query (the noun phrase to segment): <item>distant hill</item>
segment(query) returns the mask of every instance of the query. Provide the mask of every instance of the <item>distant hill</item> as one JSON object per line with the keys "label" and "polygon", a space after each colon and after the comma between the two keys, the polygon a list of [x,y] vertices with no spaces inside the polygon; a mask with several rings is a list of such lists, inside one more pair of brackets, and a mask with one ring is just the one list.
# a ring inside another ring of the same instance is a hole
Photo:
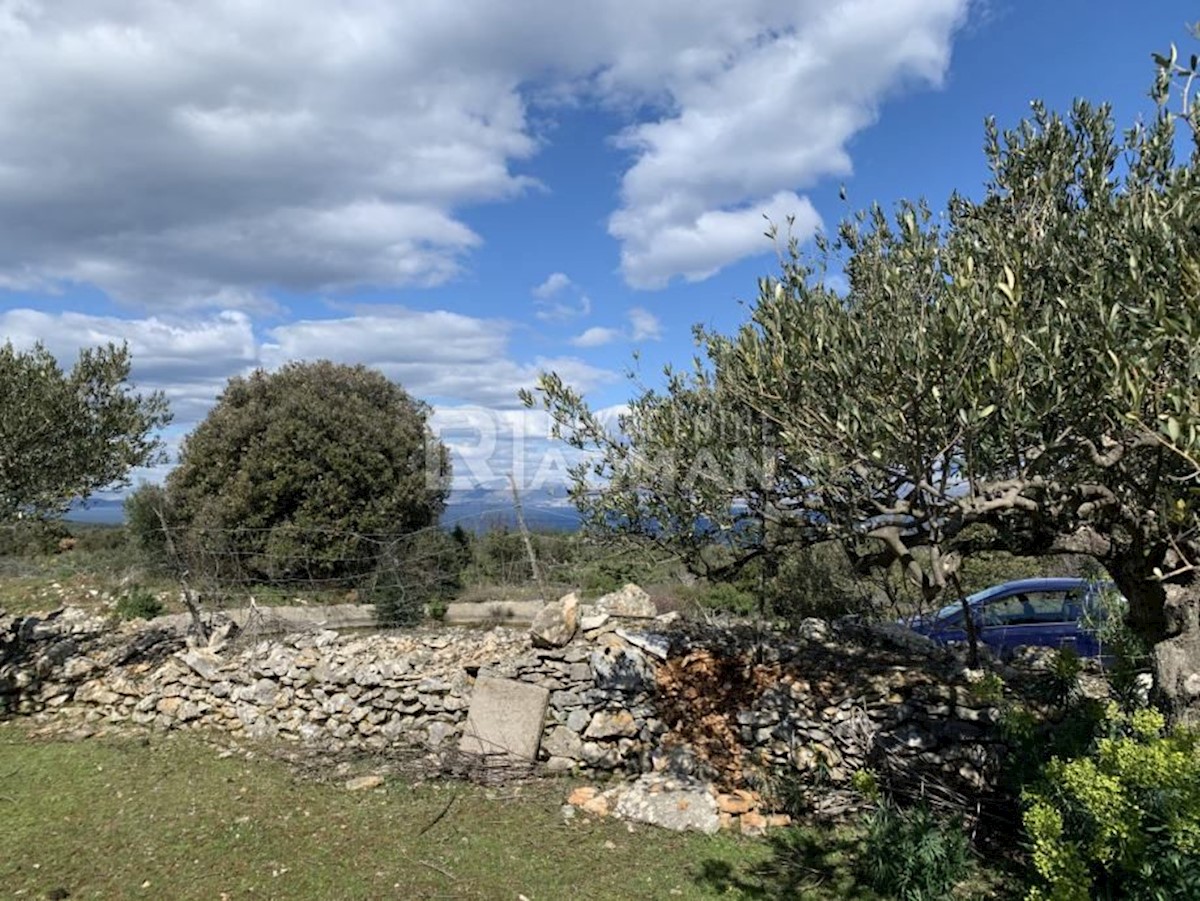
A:
{"label": "distant hill", "polygon": [[123,500],[117,499],[93,499],[84,504],[76,504],[70,509],[65,517],[68,521],[95,524],[121,524],[124,520]]}
{"label": "distant hill", "polygon": [[[459,524],[469,531],[482,532],[502,526],[516,527],[516,513],[510,490],[471,489],[452,492],[441,520],[444,527],[449,528]],[[580,515],[562,491],[555,493],[543,490],[521,492],[523,514],[527,525],[532,531],[576,531],[580,525]]]}
{"label": "distant hill", "polygon": [[[457,524],[470,531],[481,532],[501,526],[516,527],[516,516],[511,494],[508,490],[479,488],[452,492],[441,520],[443,527],[450,528]],[[561,491],[534,490],[522,493],[523,512],[529,529],[536,531],[576,531],[580,524],[579,514]],[[65,517],[70,521],[83,523],[116,524],[124,521],[123,501],[119,499],[94,499],[86,503],[74,506]]]}

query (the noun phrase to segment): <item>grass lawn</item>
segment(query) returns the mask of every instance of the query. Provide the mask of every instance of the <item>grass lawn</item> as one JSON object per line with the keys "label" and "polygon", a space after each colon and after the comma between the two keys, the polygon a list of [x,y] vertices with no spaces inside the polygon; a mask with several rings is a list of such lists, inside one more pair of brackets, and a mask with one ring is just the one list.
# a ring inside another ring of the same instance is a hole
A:
{"label": "grass lawn", "polygon": [[279,760],[226,757],[192,737],[171,735],[72,742],[30,737],[27,722],[0,724],[0,891],[6,897],[36,898],[257,899],[528,899],[534,901],[580,899],[775,898],[793,877],[811,888],[788,892],[788,898],[872,898],[856,889],[845,868],[845,841],[836,836],[789,831],[805,863],[785,876],[772,865],[775,845],[728,835],[706,837],[579,817],[565,823],[559,807],[572,784],[562,779],[493,788],[446,780],[413,785],[390,781],[383,790],[349,792],[340,784],[302,779]]}

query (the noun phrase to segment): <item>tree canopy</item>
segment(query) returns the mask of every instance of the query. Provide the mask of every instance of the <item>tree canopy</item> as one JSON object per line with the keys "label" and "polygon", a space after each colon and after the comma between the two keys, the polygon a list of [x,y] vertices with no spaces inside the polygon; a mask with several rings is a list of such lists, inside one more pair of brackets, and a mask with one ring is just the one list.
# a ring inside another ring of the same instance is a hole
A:
{"label": "tree canopy", "polygon": [[858,553],[898,563],[930,598],[952,586],[960,555],[992,547],[1027,554],[1084,553],[1105,566],[1132,603],[1132,621],[1155,647],[1159,696],[1178,713],[1200,700],[1200,200],[1200,104],[1191,92],[1198,60],[1182,66],[1175,48],[1156,60],[1155,115],[1118,135],[1110,108],[1080,101],[1065,115],[1036,104],[1030,119],[1003,133],[989,121],[985,147],[991,175],[979,198],[956,194],[938,215],[922,202],[901,202],[892,215],[877,206],[851,218],[807,254],[789,240],[779,276],[763,279],[746,323],[733,335],[697,332],[703,355],[688,373],[671,373],[664,392],[647,391],[633,401],[617,435],[605,431],[580,398],[551,375],[542,380],[543,399],[565,437],[597,453],[575,472],[575,494],[596,523],[616,523],[688,549],[705,532],[723,531],[744,560],[794,541],[839,538]]}
{"label": "tree canopy", "polygon": [[125,483],[131,469],[158,461],[162,446],[155,433],[171,419],[162,393],[139,394],[129,385],[130,357],[127,347],[108,346],[82,350],[72,370],[65,372],[41,343],[27,351],[19,351],[8,341],[0,349],[0,523],[24,517],[40,518],[61,515],[74,500],[86,497],[100,489]]}
{"label": "tree canopy", "polygon": [[374,567],[387,541],[435,524],[443,508],[450,478],[446,448],[429,432],[429,408],[374,369],[323,362],[289,364],[275,372],[260,371],[232,379],[209,414],[182,443],[179,466],[168,476],[164,501],[171,521],[186,538],[190,537],[249,575],[268,578],[335,578],[355,575]]}

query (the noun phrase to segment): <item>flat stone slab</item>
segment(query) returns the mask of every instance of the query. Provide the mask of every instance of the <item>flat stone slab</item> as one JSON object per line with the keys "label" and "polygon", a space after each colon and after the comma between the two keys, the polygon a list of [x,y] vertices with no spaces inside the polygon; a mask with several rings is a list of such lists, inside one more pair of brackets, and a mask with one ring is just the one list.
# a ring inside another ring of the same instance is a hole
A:
{"label": "flat stone slab", "polygon": [[[377,627],[374,605],[343,604],[337,605],[285,606],[258,606],[257,615],[247,607],[215,611],[230,619],[241,629],[251,623],[260,635],[282,634],[330,629],[371,629]],[[149,622],[152,627],[185,631],[192,625],[189,613],[160,615]]]}
{"label": "flat stone slab", "polygon": [[476,680],[460,745],[460,751],[476,755],[504,757],[532,761],[536,759],[550,694],[546,688],[528,683],[481,674]]}
{"label": "flat stone slab", "polygon": [[622,793],[614,809],[615,816],[629,821],[645,823],[675,831],[696,831],[711,835],[720,830],[719,808],[715,797],[707,785],[665,778],[658,774],[645,774]]}
{"label": "flat stone slab", "polygon": [[545,606],[545,602],[540,600],[528,601],[460,602],[450,603],[443,618],[443,622],[448,625],[470,624],[496,622],[505,625],[529,625],[541,609]]}

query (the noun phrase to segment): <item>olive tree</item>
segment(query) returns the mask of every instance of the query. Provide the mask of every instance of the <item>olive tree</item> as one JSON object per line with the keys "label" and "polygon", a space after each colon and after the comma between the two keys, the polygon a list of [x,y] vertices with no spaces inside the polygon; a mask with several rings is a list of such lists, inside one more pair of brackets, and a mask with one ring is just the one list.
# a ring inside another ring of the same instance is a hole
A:
{"label": "olive tree", "polygon": [[0,349],[0,524],[19,518],[41,518],[61,515],[75,499],[85,498],[99,489],[125,484],[131,469],[158,461],[162,448],[155,432],[171,419],[162,393],[138,394],[129,383],[130,357],[127,347],[107,346],[82,350],[72,369],[67,373],[41,344],[20,352],[8,341]]}
{"label": "olive tree", "polygon": [[[896,561],[930,599],[953,587],[961,555],[995,548],[1028,555],[1083,554],[1104,566],[1131,602],[1131,623],[1153,646],[1159,699],[1177,717],[1200,712],[1200,226],[1200,106],[1191,91],[1197,60],[1181,66],[1175,50],[1157,60],[1156,115],[1118,135],[1109,108],[1079,102],[1064,116],[1035,105],[1031,119],[1007,132],[989,122],[985,148],[992,176],[977,199],[956,195],[939,215],[920,203],[901,203],[893,216],[876,207],[853,218],[805,257],[791,240],[779,276],[763,279],[746,323],[733,335],[702,333],[703,366],[650,402],[651,412],[688,405],[708,391],[708,413],[764,422],[758,485],[767,490],[762,510],[858,546],[872,545],[882,561]],[[622,437],[604,439],[591,474],[606,469],[607,484],[576,487],[621,505],[644,505],[655,489],[637,483],[628,457],[651,420],[635,402]],[[562,428],[595,445],[584,405],[551,378],[543,380],[544,400]],[[670,450],[670,436],[655,432],[658,448]]]}
{"label": "olive tree", "polygon": [[397,539],[437,524],[449,486],[449,463],[445,447],[432,435],[428,423],[429,409],[375,369],[324,362],[291,363],[274,372],[259,371],[231,379],[211,412],[182,443],[179,466],[168,476],[161,504],[165,516],[194,554],[205,556],[231,574],[270,579],[338,579],[368,572],[396,548]]}
{"label": "olive tree", "polygon": [[[751,562],[774,560],[774,551],[799,539],[808,544],[828,535],[826,527],[796,514],[801,488],[792,469],[774,465],[779,429],[761,413],[729,396],[716,376],[698,360],[686,371],[667,370],[666,390],[645,389],[614,419],[602,418],[588,408],[582,397],[553,373],[542,376],[539,389],[552,418],[554,434],[585,453],[571,468],[571,497],[583,516],[584,528],[604,536],[635,536],[680,557],[692,571],[712,579],[733,579]],[[525,402],[533,406],[535,397],[526,391]]]}

